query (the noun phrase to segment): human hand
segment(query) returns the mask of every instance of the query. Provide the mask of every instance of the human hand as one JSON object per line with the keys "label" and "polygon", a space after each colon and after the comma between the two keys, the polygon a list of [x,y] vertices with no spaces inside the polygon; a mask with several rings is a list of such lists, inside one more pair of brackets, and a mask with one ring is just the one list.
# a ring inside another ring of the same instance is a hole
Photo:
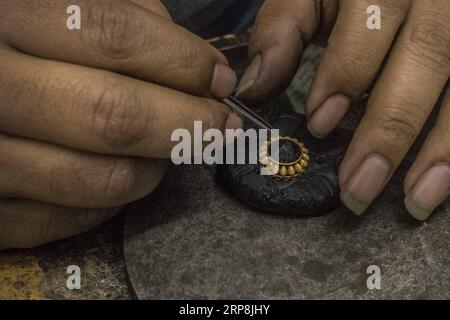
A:
{"label": "human hand", "polygon": [[[450,73],[450,2],[446,0],[293,0],[267,0],[260,13],[253,31],[250,49],[251,63],[239,86],[239,94],[242,99],[252,102],[266,101],[286,88],[290,83],[295,73],[305,46],[313,40],[328,39],[328,46],[312,86],[307,103],[307,111],[310,132],[321,139],[337,126],[352,105],[358,103],[363,95],[374,85],[365,115],[360,124],[340,168],[339,177],[343,203],[360,216],[378,196],[418,136],[441,94],[446,94],[438,119],[407,175],[404,186],[406,207],[416,219],[425,220],[448,197],[450,188],[450,94],[447,83]],[[381,30],[370,30],[367,26],[367,8],[376,4],[381,10]]]}
{"label": "human hand", "polygon": [[227,122],[230,110],[212,98],[226,96],[235,88],[236,78],[225,57],[205,41],[174,24],[164,6],[157,0],[112,0],[106,1],[88,0],[76,1],[81,9],[81,30],[69,30],[66,26],[67,12],[70,1],[51,0],[47,1],[3,0],[0,5],[0,151],[0,247],[30,247],[86,231],[112,216],[121,206],[148,195],[160,181],[167,167],[167,159],[174,144],[170,140],[172,131],[178,128],[193,129],[195,119],[203,122],[203,129],[240,126],[233,117]]}

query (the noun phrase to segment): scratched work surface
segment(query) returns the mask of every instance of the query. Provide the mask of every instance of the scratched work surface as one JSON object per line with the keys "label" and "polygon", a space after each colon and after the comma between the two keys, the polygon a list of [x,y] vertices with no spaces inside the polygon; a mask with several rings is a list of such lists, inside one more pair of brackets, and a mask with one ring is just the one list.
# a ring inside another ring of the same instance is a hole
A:
{"label": "scratched work surface", "polygon": [[[122,240],[123,214],[93,231],[83,235],[31,250],[19,250],[0,252],[0,299],[131,299],[125,275],[125,268],[122,255]],[[66,270],[69,265],[77,265],[81,268],[82,290],[67,290],[66,285],[67,275]]]}
{"label": "scratched work surface", "polygon": [[[393,299],[450,298],[450,200],[426,224],[414,221],[403,208],[402,178],[404,169],[394,178],[387,191],[363,218],[356,217],[342,207],[327,215],[315,218],[301,218],[264,214],[246,206],[219,187],[209,169],[199,166],[175,167],[158,190],[148,199],[136,204],[127,219],[124,238],[124,252],[129,278],[137,297],[144,299],[303,299],[361,299],[370,298]],[[378,265],[382,272],[381,290],[368,291],[366,270],[371,265]]]}

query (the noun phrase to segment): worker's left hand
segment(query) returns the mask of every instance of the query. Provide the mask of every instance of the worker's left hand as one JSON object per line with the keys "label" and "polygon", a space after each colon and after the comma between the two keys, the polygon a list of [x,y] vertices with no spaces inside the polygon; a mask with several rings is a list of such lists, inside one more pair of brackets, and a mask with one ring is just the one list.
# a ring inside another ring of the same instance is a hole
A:
{"label": "worker's left hand", "polygon": [[[206,41],[174,23],[164,5],[156,0],[0,0],[0,249],[33,247],[87,231],[110,218],[123,206],[146,196],[154,190],[165,174],[173,146],[178,144],[170,138],[175,130],[184,128],[194,133],[194,121],[202,121],[203,130],[214,128],[222,130],[229,126],[241,126],[242,120],[230,114],[230,110],[216,99],[231,94],[236,84],[236,75],[229,67],[226,57]],[[77,15],[77,10],[81,27],[71,28],[69,17]]]}
{"label": "worker's left hand", "polygon": [[[356,104],[375,82],[368,105],[367,112],[359,125],[339,172],[343,202],[358,215],[363,213],[381,192],[418,136],[441,95],[447,93],[434,128],[429,135],[406,178],[404,188],[406,194],[405,203],[410,213],[419,220],[425,220],[449,196],[450,180],[450,96],[447,83],[450,73],[450,0],[267,0],[260,13],[253,31],[250,52],[252,62],[239,87],[240,97],[246,101],[263,102],[278,94],[289,85],[295,73],[305,47],[312,40],[328,40],[328,46],[310,92],[307,104],[310,132],[320,138],[325,136],[338,125],[352,104]],[[367,22],[374,4],[381,10],[381,30],[369,28]]]}

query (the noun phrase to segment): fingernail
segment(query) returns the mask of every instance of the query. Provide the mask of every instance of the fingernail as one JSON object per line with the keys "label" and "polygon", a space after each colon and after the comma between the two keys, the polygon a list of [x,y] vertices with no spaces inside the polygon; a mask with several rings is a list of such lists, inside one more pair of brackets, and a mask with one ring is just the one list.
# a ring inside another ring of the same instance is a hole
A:
{"label": "fingernail", "polygon": [[253,59],[243,76],[238,86],[236,96],[239,96],[252,87],[255,83],[258,78],[260,71],[262,63],[262,59],[261,55],[256,55]]}
{"label": "fingernail", "polygon": [[[231,113],[228,118],[226,122],[225,128],[228,132],[225,132],[225,138],[224,142],[225,146],[227,146],[233,143],[237,137],[241,135],[241,131],[243,130],[238,131],[236,130],[244,128],[244,124],[243,120],[239,115],[235,113]],[[230,129],[234,131],[230,132],[229,131]]]}
{"label": "fingernail", "polygon": [[446,199],[449,194],[450,188],[450,167],[444,164],[440,165],[437,165],[430,169],[421,177],[412,190],[405,198],[405,206],[412,216],[421,221],[425,221],[440,204]]}
{"label": "fingernail", "polygon": [[311,133],[311,134],[317,138],[322,138],[329,134],[339,123],[342,120],[349,109],[351,104],[351,99],[341,94],[336,94],[327,99],[312,116],[308,123],[308,129]]}
{"label": "fingernail", "polygon": [[236,130],[238,129],[242,129],[244,125],[243,120],[240,116],[235,113],[231,113],[228,117],[225,127],[227,129],[232,129]]}
{"label": "fingernail", "polygon": [[360,165],[344,188],[341,194],[341,198],[344,204],[357,215],[362,215],[373,201],[374,201],[381,192],[383,187],[387,181],[390,173],[390,162],[380,155],[371,155]]}
{"label": "fingernail", "polygon": [[226,97],[230,95],[234,90],[236,86],[237,82],[237,77],[234,71],[229,67],[223,64],[216,64],[215,67],[212,81],[210,90],[212,95],[216,97]]}

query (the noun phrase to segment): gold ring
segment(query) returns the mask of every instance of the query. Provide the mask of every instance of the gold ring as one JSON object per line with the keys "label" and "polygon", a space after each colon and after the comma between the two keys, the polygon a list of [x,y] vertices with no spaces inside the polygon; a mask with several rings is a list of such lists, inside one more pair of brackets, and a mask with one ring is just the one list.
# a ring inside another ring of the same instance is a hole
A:
{"label": "gold ring", "polygon": [[[309,151],[306,147],[304,143],[295,138],[285,136],[283,137],[278,137],[264,142],[260,148],[259,153],[259,163],[272,175],[276,178],[284,180],[289,180],[295,178],[304,173],[309,163]],[[296,146],[299,151],[299,157],[295,161],[286,163],[277,161],[271,157],[271,144],[276,141],[287,141],[291,143]]]}

